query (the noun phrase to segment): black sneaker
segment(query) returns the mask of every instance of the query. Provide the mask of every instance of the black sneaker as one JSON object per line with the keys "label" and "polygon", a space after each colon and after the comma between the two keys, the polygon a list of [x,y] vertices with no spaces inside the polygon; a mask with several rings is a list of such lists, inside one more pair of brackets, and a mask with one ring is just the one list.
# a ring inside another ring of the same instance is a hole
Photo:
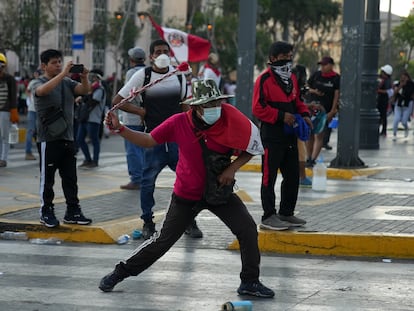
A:
{"label": "black sneaker", "polygon": [[190,235],[191,238],[201,238],[203,237],[203,233],[201,231],[198,227],[196,221],[194,220],[190,226],[189,225],[185,231],[185,234]]}
{"label": "black sneaker", "polygon": [[85,161],[87,160],[83,161],[81,165],[77,166],[81,168],[83,167],[87,167],[94,161]]}
{"label": "black sneaker", "polygon": [[88,168],[94,168],[98,167],[98,164],[96,162],[92,161],[90,163],[83,167]]}
{"label": "black sneaker", "polygon": [[313,168],[313,167],[316,163],[316,161],[311,159],[307,159],[305,163],[305,167],[308,168]]}
{"label": "black sneaker", "polygon": [[56,217],[54,213],[54,208],[52,207],[46,207],[48,208],[43,208],[41,213],[40,222],[42,224],[49,228],[53,228],[59,226],[60,223],[59,222]]}
{"label": "black sneaker", "polygon": [[102,278],[100,282],[99,287],[102,291],[107,292],[111,292],[115,286],[117,284],[123,280],[124,278],[117,274],[114,269],[114,271],[113,271]]}
{"label": "black sneaker", "polygon": [[89,225],[92,221],[92,219],[87,218],[83,215],[81,211],[80,211],[72,213],[68,212],[67,211],[64,217],[63,222],[67,224],[68,224]]}
{"label": "black sneaker", "polygon": [[256,281],[254,282],[242,282],[240,286],[237,291],[239,295],[248,295],[265,298],[271,298],[275,295],[274,291],[269,288],[265,287],[260,281]]}
{"label": "black sneaker", "polygon": [[156,232],[155,227],[155,223],[151,221],[144,223],[142,232],[142,236],[145,240],[148,239]]}

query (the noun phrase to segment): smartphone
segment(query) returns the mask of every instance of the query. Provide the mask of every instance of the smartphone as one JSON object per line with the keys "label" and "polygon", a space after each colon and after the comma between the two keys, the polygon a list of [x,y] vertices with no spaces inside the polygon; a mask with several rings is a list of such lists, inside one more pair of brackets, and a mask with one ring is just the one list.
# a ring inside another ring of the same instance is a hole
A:
{"label": "smartphone", "polygon": [[84,69],[84,65],[82,64],[74,64],[73,67],[72,66],[69,72],[72,73],[82,73]]}

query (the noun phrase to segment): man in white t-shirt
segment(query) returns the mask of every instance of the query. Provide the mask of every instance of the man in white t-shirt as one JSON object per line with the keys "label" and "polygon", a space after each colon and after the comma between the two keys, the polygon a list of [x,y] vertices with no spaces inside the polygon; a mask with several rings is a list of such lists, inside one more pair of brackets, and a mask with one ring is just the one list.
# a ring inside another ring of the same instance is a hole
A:
{"label": "man in white t-shirt", "polygon": [[32,141],[36,131],[36,113],[32,91],[31,89],[35,80],[42,74],[42,70],[38,69],[33,74],[34,79],[30,81],[27,87],[27,91],[28,95],[26,99],[27,107],[28,111],[27,116],[27,127],[26,131],[25,152],[25,160],[36,160],[36,157],[32,153]]}
{"label": "man in white t-shirt", "polygon": [[[127,140],[124,140],[128,172],[130,179],[128,183],[120,186],[121,189],[128,190],[136,190],[140,189],[141,179],[142,181],[143,165],[143,149]],[[146,55],[143,49],[139,47],[135,47],[128,50],[128,52],[130,67],[126,74],[125,80],[126,84],[134,74],[139,70],[145,68],[145,63]],[[137,114],[125,111],[121,111],[121,116],[124,124],[129,128],[138,131],[144,131],[144,126],[142,117]],[[139,107],[141,106],[141,102],[139,98],[135,98],[131,103]]]}
{"label": "man in white t-shirt", "polygon": [[[173,75],[155,84],[150,88],[141,94],[142,106],[139,107],[131,103],[127,103],[119,108],[125,111],[137,114],[144,118],[145,128],[145,132],[149,133],[156,127],[172,115],[182,112],[184,106],[179,104],[186,98],[186,84],[184,75]],[[144,150],[144,164],[140,195],[142,213],[141,218],[144,222],[142,231],[144,239],[148,239],[156,232],[152,209],[155,204],[154,193],[156,180],[161,170],[168,166],[171,170],[175,171],[178,160],[178,147],[176,143],[168,142]],[[146,81],[151,82],[157,80],[175,69],[170,63],[170,48],[167,42],[159,39],[151,43],[150,48],[150,58],[153,65],[147,69],[137,71],[129,80],[113,99],[113,105],[117,104],[124,98],[128,97],[132,89],[141,87]],[[192,238],[201,238],[202,234],[194,220],[187,232]]]}

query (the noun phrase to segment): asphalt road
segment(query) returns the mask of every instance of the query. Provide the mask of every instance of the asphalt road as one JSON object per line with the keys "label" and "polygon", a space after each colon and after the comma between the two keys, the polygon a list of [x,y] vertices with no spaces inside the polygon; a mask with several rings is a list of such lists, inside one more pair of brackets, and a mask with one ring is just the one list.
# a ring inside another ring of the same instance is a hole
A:
{"label": "asphalt road", "polygon": [[253,304],[253,311],[287,310],[328,311],[381,310],[406,311],[414,309],[414,272],[412,261],[385,262],[378,260],[351,260],[329,257],[280,256],[273,254],[262,254],[261,281],[276,291],[275,299],[259,299],[238,296],[236,292],[239,282],[240,261],[238,252],[218,249],[175,247],[146,271],[137,277],[131,277],[118,284],[112,293],[103,293],[97,287],[101,277],[108,273],[118,261],[127,257],[137,244],[133,242],[127,245],[65,244],[57,245],[35,245],[25,241],[1,241],[0,246],[0,310],[9,311],[108,311],[112,310],[167,311],[217,311],[225,301],[251,300]]}

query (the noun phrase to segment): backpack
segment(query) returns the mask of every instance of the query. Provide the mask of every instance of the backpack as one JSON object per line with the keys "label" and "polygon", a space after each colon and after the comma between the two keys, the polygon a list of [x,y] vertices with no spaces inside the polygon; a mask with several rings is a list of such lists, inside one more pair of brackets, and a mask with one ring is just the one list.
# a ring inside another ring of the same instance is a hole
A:
{"label": "backpack", "polygon": [[[93,93],[85,96],[83,96],[82,101],[79,105],[77,112],[77,117],[76,115],[78,122],[79,122],[83,123],[88,121],[90,112],[98,105],[100,104],[100,102],[93,99]],[[105,97],[105,90],[102,86],[101,88],[103,92],[102,98]]]}
{"label": "backpack", "polygon": [[223,205],[227,204],[230,198],[233,193],[233,189],[235,181],[230,185],[220,185],[217,179],[220,174],[222,174],[225,169],[230,166],[231,162],[231,156],[233,152],[232,150],[226,154],[222,154],[209,149],[206,145],[202,137],[199,141],[202,148],[203,161],[206,168],[206,182],[203,197],[203,201],[210,205],[215,206]]}
{"label": "backpack", "polygon": [[[151,78],[152,67],[150,66],[146,67],[145,66],[144,72],[145,70],[145,76],[143,84],[143,86],[147,85],[150,82]],[[182,85],[182,77],[179,73],[179,75],[176,75],[179,81],[180,85],[180,91],[181,93]],[[144,90],[141,94],[142,104],[142,106],[144,106],[145,98],[145,92]]]}
{"label": "backpack", "polygon": [[103,80],[102,79],[101,84],[102,86],[106,95],[105,106],[109,108],[113,107],[112,106],[112,89],[107,81]]}

